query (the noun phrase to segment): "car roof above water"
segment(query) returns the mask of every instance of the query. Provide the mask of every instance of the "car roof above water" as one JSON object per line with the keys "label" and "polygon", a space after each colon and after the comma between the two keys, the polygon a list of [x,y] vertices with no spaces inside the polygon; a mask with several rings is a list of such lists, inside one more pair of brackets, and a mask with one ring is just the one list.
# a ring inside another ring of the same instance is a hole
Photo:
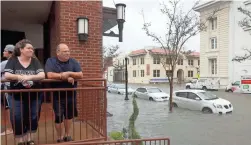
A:
{"label": "car roof above water", "polygon": [[147,86],[143,86],[141,87],[136,88],[138,89],[139,88],[152,89],[161,89],[157,87]]}
{"label": "car roof above water", "polygon": [[186,89],[188,90],[182,90],[174,91],[174,93],[179,92],[193,92],[193,93],[206,92],[203,90],[190,90]]}

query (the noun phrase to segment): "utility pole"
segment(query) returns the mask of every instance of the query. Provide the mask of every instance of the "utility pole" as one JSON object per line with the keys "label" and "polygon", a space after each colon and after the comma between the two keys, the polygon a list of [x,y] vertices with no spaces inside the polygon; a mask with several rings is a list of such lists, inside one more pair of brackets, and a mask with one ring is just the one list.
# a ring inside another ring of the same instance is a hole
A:
{"label": "utility pole", "polygon": [[129,100],[128,95],[128,70],[127,69],[128,59],[126,56],[125,61],[125,85],[126,89],[125,96],[125,100]]}

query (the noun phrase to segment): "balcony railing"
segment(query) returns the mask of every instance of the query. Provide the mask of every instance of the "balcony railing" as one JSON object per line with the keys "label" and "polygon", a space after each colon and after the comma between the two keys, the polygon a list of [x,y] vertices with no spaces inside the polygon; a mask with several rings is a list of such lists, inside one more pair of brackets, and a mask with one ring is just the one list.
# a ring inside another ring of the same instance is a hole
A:
{"label": "balcony railing", "polygon": [[[107,141],[83,141],[67,143],[63,143],[62,145],[170,145],[170,139],[168,138],[152,138],[150,139],[139,139],[123,140]],[[51,145],[55,145],[53,144],[48,144]]]}
{"label": "balcony railing", "polygon": [[[60,93],[68,96],[70,94],[76,94],[76,98],[77,106],[70,106],[66,105],[66,110],[72,110],[72,112],[65,112],[66,116],[70,113],[74,116],[75,115],[74,107],[77,107],[78,115],[77,117],[73,118],[71,133],[71,135],[74,141],[72,142],[80,141],[105,140],[107,139],[106,114],[107,107],[106,88],[106,79],[84,79],[78,80],[78,88],[50,88],[50,83],[60,81],[45,79],[47,80],[40,81],[43,87],[38,89],[7,90],[1,90],[1,97],[5,97],[5,95],[12,96],[16,94],[20,94],[20,101],[18,104],[13,97],[11,97],[10,102],[11,107],[10,112],[12,112],[10,118],[6,117],[6,110],[2,110],[1,126],[12,128],[14,132],[21,128],[22,135],[27,131],[28,135],[32,132],[34,122],[38,121],[38,125],[34,140],[36,144],[51,144],[56,143],[57,137],[55,126],[55,115],[53,109],[53,105],[63,103],[68,104],[69,101],[74,101],[74,97],[71,96],[72,100],[67,100],[67,97],[64,99]],[[1,138],[2,139],[1,144],[4,145],[14,145],[18,143],[13,134],[9,135],[2,135]],[[55,103],[55,93],[58,93],[59,98],[56,100],[60,100]],[[16,105],[20,105],[20,109],[16,111],[14,106],[18,106]],[[21,119],[17,120],[17,114],[20,114]],[[12,120],[13,125],[12,127],[9,120]],[[40,102],[42,98],[42,104],[40,108]],[[7,102],[3,101],[4,107]],[[62,110],[59,106],[59,112]],[[72,109],[67,109],[68,107],[72,107]],[[28,112],[30,112],[33,110],[33,114]],[[35,119],[34,116],[39,116]],[[24,103],[23,106],[19,104]]]}

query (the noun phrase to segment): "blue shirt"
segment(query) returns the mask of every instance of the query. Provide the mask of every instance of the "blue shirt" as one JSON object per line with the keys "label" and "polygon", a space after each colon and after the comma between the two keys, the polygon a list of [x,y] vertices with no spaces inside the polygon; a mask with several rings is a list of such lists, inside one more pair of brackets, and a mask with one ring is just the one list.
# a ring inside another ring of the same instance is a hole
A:
{"label": "blue shirt", "polygon": [[[55,57],[50,57],[52,58],[48,58],[45,65],[45,71],[46,73],[51,72],[58,73],[70,71],[71,72],[82,72],[80,64],[75,60],[76,59],[70,58],[67,62],[63,62],[58,59]],[[51,83],[51,88],[76,88],[77,86],[77,82],[74,83],[74,86],[66,81],[64,82],[55,82]],[[67,91],[67,96],[72,96],[72,91]],[[60,94],[60,96],[64,97],[65,95],[65,93],[61,91]],[[53,94],[57,96],[58,96],[58,92],[57,92]]]}

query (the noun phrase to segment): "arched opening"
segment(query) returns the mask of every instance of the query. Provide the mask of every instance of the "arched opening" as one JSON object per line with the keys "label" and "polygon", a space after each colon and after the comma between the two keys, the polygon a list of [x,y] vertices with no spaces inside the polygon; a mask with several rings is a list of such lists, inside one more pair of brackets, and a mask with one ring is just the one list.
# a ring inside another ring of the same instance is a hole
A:
{"label": "arched opening", "polygon": [[177,72],[177,79],[179,83],[183,82],[184,80],[184,71],[181,69],[180,68]]}

